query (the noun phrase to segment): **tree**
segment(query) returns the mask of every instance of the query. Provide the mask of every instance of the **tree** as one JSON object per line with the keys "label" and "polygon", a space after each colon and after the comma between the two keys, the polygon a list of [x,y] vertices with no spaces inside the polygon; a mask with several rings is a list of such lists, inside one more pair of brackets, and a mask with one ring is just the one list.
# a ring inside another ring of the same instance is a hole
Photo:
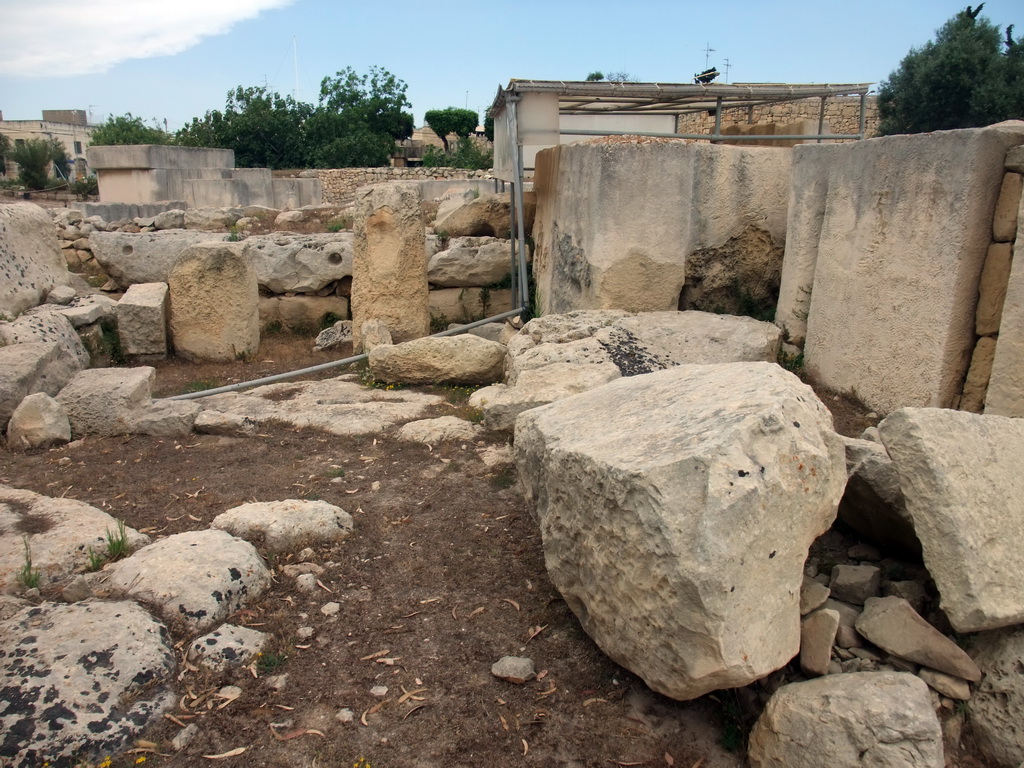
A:
{"label": "tree", "polygon": [[202,120],[195,118],[177,133],[176,142],[184,146],[221,147],[235,151],[235,162],[237,167],[266,167],[271,169],[304,167],[307,163],[307,155],[304,124],[313,112],[312,106],[261,87],[244,88],[240,86],[228,92],[224,111],[209,110]]}
{"label": "tree", "polygon": [[935,40],[910,51],[900,64],[880,86],[878,101],[881,120],[879,130],[882,135],[985,126],[1008,119],[1024,117],[1024,41],[1012,37],[1012,24],[1007,28],[1005,40],[1001,38],[1000,28],[979,15],[983,4],[974,9],[969,6],[945,23],[936,33]]}
{"label": "tree", "polygon": [[55,139],[35,138],[16,143],[8,155],[20,167],[20,180],[27,188],[35,190],[45,189],[50,179],[51,167],[63,165],[64,178],[66,179],[68,166],[70,162],[63,144]]}
{"label": "tree", "polygon": [[605,77],[602,71],[593,71],[587,75],[586,80],[588,82],[593,82],[604,81]]}
{"label": "tree", "polygon": [[11,146],[10,141],[6,135],[0,133],[0,175],[6,175],[6,165],[5,161],[11,150]]}
{"label": "tree", "polygon": [[430,110],[425,113],[425,119],[428,125],[442,141],[446,153],[451,151],[447,137],[448,133],[454,133],[460,138],[466,138],[475,131],[478,123],[478,114],[471,110],[454,107],[450,107],[442,110]]}
{"label": "tree", "polygon": [[173,137],[159,128],[147,126],[140,117],[135,117],[130,112],[120,117],[111,117],[105,122],[93,130],[90,140],[90,144],[100,146],[108,145],[167,144],[171,142]]}

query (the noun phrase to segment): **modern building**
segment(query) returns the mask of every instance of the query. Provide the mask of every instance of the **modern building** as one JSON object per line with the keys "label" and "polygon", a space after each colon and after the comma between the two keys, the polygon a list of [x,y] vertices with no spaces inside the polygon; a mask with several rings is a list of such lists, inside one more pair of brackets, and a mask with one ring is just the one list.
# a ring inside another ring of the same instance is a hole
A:
{"label": "modern building", "polygon": [[[38,138],[55,139],[62,143],[73,162],[73,171],[76,178],[81,178],[89,174],[85,150],[89,146],[95,126],[88,124],[87,113],[83,110],[42,110],[42,120],[5,120],[0,110],[0,134],[6,135],[12,146],[24,141]],[[18,171],[17,165],[8,159],[4,171],[8,175],[17,175]]]}

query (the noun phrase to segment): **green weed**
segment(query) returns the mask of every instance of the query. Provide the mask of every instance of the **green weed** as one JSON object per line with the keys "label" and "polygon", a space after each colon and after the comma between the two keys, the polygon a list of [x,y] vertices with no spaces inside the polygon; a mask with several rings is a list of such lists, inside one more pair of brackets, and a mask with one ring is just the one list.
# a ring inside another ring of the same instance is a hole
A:
{"label": "green weed", "polygon": [[124,520],[117,520],[117,533],[112,533],[108,527],[106,533],[107,547],[106,556],[108,560],[115,561],[128,555],[130,551],[128,544],[126,532],[126,526]]}
{"label": "green weed", "polygon": [[24,563],[22,567],[16,574],[16,580],[27,589],[38,588],[40,581],[40,574],[39,570],[33,567],[29,539],[28,535],[23,535],[24,555]]}

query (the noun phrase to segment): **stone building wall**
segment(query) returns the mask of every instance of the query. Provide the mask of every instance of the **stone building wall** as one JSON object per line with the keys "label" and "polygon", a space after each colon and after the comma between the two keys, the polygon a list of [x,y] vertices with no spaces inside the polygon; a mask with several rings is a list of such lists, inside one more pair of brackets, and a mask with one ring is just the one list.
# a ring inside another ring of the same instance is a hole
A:
{"label": "stone building wall", "polygon": [[[791,123],[801,120],[818,120],[821,99],[811,98],[797,101],[752,107],[752,117],[747,107],[742,107],[722,110],[722,125],[740,124]],[[831,97],[826,103],[825,119],[832,133],[850,134],[858,132],[859,122],[860,97]],[[680,116],[677,126],[679,133],[710,133],[714,126],[714,114],[700,113]],[[865,107],[865,138],[878,136],[879,115],[876,95],[867,96]]]}
{"label": "stone building wall", "polygon": [[320,179],[323,190],[323,203],[333,205],[347,205],[354,202],[356,189],[368,185],[392,181],[414,181],[483,179],[489,175],[490,171],[484,171],[450,168],[437,168],[415,167],[409,168],[378,167],[374,168],[350,168],[317,170],[305,172]]}

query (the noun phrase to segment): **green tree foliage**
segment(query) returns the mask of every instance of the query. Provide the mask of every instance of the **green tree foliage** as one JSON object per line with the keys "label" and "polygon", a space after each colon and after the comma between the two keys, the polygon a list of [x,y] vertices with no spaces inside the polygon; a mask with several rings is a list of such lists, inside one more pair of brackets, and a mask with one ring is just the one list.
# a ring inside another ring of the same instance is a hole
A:
{"label": "green tree foliage", "polygon": [[38,138],[16,143],[8,155],[20,167],[20,180],[28,189],[37,190],[46,189],[50,181],[51,167],[58,166],[63,173],[62,182],[66,177],[70,162],[64,146],[59,140]]}
{"label": "green tree foliage", "polygon": [[586,80],[588,82],[593,82],[604,81],[605,77],[602,71],[593,71],[587,75]]}
{"label": "green tree foliage", "polygon": [[935,40],[911,50],[879,89],[880,133],[884,135],[984,126],[1007,119],[1024,118],[1024,40],[1013,38],[1011,24],[1003,39],[999,27],[979,15],[983,4],[974,9],[969,6],[944,24],[936,33]]}
{"label": "green tree foliage", "polygon": [[89,144],[100,146],[108,145],[167,144],[171,142],[173,137],[159,128],[147,126],[140,117],[135,117],[130,112],[120,117],[111,117],[93,131]]}
{"label": "green tree foliage", "polygon": [[425,113],[425,119],[428,125],[443,142],[445,152],[451,151],[447,138],[448,133],[454,133],[460,138],[466,138],[475,131],[478,123],[478,114],[471,110],[454,107],[439,110],[430,110]]}
{"label": "green tree foliage", "polygon": [[493,164],[493,151],[486,146],[482,142],[466,137],[458,139],[454,147],[448,152],[433,146],[427,146],[424,151],[423,164],[428,167],[445,167],[484,170],[491,168]]}
{"label": "green tree foliage", "polygon": [[492,142],[494,141],[494,118],[489,108],[484,119],[484,132],[487,139]]}
{"label": "green tree foliage", "polygon": [[261,87],[244,88],[240,86],[227,94],[225,109],[208,111],[202,119],[195,118],[176,134],[177,144],[186,146],[230,148],[235,151],[235,163],[239,167],[295,168],[305,166],[307,157],[304,123],[314,111],[310,105]]}

